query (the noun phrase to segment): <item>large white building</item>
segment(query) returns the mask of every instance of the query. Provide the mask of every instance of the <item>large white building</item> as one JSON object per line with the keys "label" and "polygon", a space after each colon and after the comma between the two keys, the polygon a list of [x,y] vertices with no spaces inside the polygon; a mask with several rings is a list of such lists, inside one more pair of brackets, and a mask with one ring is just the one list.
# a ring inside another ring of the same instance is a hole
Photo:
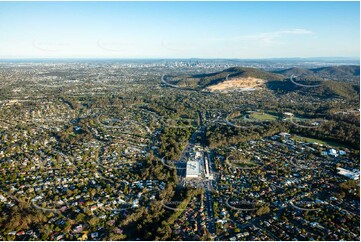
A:
{"label": "large white building", "polygon": [[204,163],[205,171],[205,177],[212,180],[213,178],[213,176],[210,172],[210,168],[209,170],[210,163],[209,165],[207,154],[206,156],[205,154],[204,159],[205,165]]}
{"label": "large white building", "polygon": [[344,176],[354,180],[358,180],[360,177],[360,171],[359,171],[355,169],[352,171],[347,170],[343,168],[337,168],[337,173]]}
{"label": "large white building", "polygon": [[187,162],[186,173],[186,178],[197,178],[201,176],[201,170],[199,161],[189,161]]}

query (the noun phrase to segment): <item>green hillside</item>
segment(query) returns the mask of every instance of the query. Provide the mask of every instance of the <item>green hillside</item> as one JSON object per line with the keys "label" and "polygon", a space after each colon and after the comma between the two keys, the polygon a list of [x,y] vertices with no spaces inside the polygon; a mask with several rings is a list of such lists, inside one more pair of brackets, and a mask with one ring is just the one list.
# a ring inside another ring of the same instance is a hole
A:
{"label": "green hillside", "polygon": [[352,65],[345,65],[343,66],[335,66],[316,68],[311,69],[299,68],[293,68],[277,71],[274,72],[274,73],[283,75],[289,77],[292,75],[298,76],[300,78],[311,81],[315,81],[332,80],[337,81],[352,82],[359,83],[360,73],[360,66]]}

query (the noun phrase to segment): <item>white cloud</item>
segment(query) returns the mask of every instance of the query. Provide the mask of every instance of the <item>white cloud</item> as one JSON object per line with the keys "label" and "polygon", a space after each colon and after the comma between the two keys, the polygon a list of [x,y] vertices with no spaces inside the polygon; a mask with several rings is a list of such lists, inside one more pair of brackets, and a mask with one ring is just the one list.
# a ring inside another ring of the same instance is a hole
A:
{"label": "white cloud", "polygon": [[272,43],[279,39],[288,35],[308,35],[313,34],[313,32],[309,30],[305,29],[290,29],[288,30],[283,30],[271,32],[267,32],[250,35],[246,35],[235,37],[234,40],[243,41],[257,41],[265,43]]}

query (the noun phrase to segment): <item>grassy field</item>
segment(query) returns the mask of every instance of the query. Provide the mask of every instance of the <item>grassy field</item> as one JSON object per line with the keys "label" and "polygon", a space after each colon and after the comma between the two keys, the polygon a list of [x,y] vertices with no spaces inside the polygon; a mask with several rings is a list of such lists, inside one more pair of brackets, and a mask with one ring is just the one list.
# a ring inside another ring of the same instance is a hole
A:
{"label": "grassy field", "polygon": [[344,145],[336,142],[331,141],[327,141],[318,139],[305,137],[299,136],[294,136],[294,138],[292,138],[296,141],[299,141],[311,143],[313,142],[324,145],[328,146],[339,147],[347,148],[348,147]]}
{"label": "grassy field", "polygon": [[278,119],[278,116],[267,113],[255,112],[254,112],[250,114],[250,119],[258,120],[263,121],[273,121]]}

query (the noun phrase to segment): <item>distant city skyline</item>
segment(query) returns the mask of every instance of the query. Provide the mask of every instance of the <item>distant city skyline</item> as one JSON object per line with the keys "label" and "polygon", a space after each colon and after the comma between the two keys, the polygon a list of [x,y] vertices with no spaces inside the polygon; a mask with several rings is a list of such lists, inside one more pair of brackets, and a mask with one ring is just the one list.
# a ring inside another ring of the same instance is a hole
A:
{"label": "distant city skyline", "polygon": [[360,2],[354,2],[0,2],[0,59],[23,58],[226,58],[239,59],[337,57],[359,58],[360,46]]}

